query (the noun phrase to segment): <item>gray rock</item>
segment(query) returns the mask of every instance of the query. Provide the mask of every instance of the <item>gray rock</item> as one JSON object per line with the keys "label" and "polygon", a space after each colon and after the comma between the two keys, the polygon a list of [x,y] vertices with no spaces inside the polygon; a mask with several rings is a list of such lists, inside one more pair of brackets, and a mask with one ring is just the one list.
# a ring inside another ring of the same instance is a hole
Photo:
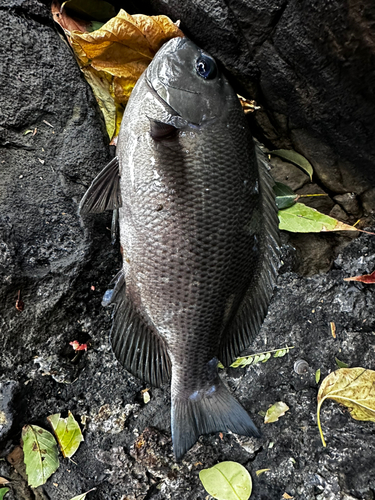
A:
{"label": "gray rock", "polygon": [[270,163],[271,167],[271,174],[274,180],[285,184],[295,191],[300,188],[305,184],[309,182],[309,176],[305,173],[299,168],[294,165],[279,158],[271,155]]}
{"label": "gray rock", "polygon": [[363,208],[365,215],[374,215],[375,213],[375,188],[368,190],[361,195],[361,200]]}
{"label": "gray rock", "polygon": [[347,213],[355,216],[359,217],[362,215],[362,211],[358,201],[358,199],[355,193],[346,193],[344,194],[335,196],[334,199]]}
{"label": "gray rock", "polygon": [[343,209],[340,205],[336,204],[335,204],[333,208],[331,210],[329,214],[329,216],[342,222],[346,222],[345,223],[349,222],[349,217],[347,213]]}
{"label": "gray rock", "polygon": [[19,388],[18,382],[11,380],[0,382],[0,443],[3,443],[7,437],[13,425],[14,399],[16,393]]}

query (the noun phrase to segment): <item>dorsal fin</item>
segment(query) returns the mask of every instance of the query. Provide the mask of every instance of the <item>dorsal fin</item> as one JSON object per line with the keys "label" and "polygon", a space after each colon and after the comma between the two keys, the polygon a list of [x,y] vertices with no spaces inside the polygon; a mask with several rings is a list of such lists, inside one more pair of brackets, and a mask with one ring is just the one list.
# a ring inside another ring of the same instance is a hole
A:
{"label": "dorsal fin", "polygon": [[79,210],[81,214],[92,213],[100,213],[106,210],[114,210],[122,206],[122,202],[120,189],[119,160],[117,156],[109,162],[94,180],[80,202]]}
{"label": "dorsal fin", "polygon": [[273,181],[268,171],[267,160],[263,152],[256,146],[256,155],[259,173],[259,184],[261,196],[261,212],[263,216],[263,238],[261,239],[259,251],[262,258],[257,273],[252,284],[241,303],[236,315],[228,328],[225,332],[220,345],[219,358],[224,366],[229,366],[240,353],[249,346],[250,342],[258,332],[266,315],[270,299],[271,299],[279,265],[279,238],[277,208],[275,202],[275,196],[272,188]]}
{"label": "dorsal fin", "polygon": [[105,301],[106,304],[115,304],[111,334],[111,341],[113,350],[118,360],[130,373],[155,387],[159,387],[170,379],[171,369],[171,364],[165,343],[143,320],[137,312],[130,299],[126,294],[125,287],[125,281],[123,271],[120,271],[117,277],[117,281],[110,300]]}

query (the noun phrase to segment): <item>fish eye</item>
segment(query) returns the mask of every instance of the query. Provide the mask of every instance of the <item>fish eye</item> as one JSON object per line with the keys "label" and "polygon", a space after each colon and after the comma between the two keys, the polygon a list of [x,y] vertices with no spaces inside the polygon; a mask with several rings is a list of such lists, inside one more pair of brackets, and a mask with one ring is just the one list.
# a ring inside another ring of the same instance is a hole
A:
{"label": "fish eye", "polygon": [[214,79],[217,73],[217,67],[215,61],[210,57],[206,55],[202,55],[197,59],[196,64],[196,71],[199,76],[205,79]]}

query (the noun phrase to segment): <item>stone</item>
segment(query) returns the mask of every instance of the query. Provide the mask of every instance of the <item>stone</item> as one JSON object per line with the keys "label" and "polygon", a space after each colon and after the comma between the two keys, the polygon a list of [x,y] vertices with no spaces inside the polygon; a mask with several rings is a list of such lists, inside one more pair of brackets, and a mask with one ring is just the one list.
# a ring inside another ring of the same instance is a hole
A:
{"label": "stone", "polygon": [[374,188],[367,191],[361,195],[361,200],[363,208],[365,215],[374,215],[375,213],[375,188]]}
{"label": "stone", "polygon": [[340,205],[336,204],[335,204],[331,210],[329,214],[329,216],[342,222],[348,223],[349,221],[349,217],[347,213],[343,209]]}
{"label": "stone", "polygon": [[333,199],[349,214],[359,217],[362,215],[362,211],[358,201],[357,195],[354,193],[347,193],[335,196]]}
{"label": "stone", "polygon": [[309,182],[309,177],[306,173],[296,166],[275,156],[271,155],[270,162],[271,170],[271,174],[274,180],[281,183],[285,184],[295,191],[301,188],[305,184]]}

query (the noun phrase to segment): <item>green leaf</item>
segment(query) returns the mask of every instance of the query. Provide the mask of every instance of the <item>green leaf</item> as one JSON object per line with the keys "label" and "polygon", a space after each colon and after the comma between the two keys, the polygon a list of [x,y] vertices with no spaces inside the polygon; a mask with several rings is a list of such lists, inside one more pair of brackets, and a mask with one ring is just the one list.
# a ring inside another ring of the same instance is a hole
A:
{"label": "green leaf", "polygon": [[322,370],[318,369],[315,374],[315,380],[317,384],[319,383],[321,375],[321,371]]}
{"label": "green leaf", "polygon": [[[282,357],[289,352],[289,350],[295,347],[287,347],[285,348],[279,349],[251,355],[238,358],[229,366],[233,368],[238,368],[238,367],[242,368],[249,365],[254,364],[261,362],[265,363],[270,358],[273,352],[273,357],[277,358],[278,357]],[[225,368],[219,361],[218,366],[220,368]]]}
{"label": "green leaf", "polygon": [[69,500],[83,500],[85,499],[87,494],[95,490],[96,490],[96,488],[92,488],[92,489],[80,495],[74,497]]}
{"label": "green leaf", "polygon": [[4,497],[9,490],[9,488],[7,487],[3,487],[5,488],[0,488],[0,500],[3,500]]}
{"label": "green leaf", "polygon": [[264,419],[264,423],[271,423],[275,422],[289,410],[289,407],[283,402],[276,402],[275,404],[270,407],[267,411]]}
{"label": "green leaf", "polygon": [[80,444],[84,440],[79,425],[70,411],[69,410],[67,419],[60,418],[60,414],[55,414],[46,418],[50,423],[58,441],[61,450],[64,457],[68,458],[72,457],[77,450]]}
{"label": "green leaf", "polygon": [[370,421],[375,422],[375,371],[359,367],[354,368],[343,368],[329,374],[323,381],[319,389],[317,399],[318,403],[317,410],[317,422],[323,445],[326,446],[322,431],[320,420],[320,412],[321,406],[325,399],[330,398],[347,407],[353,419],[364,421]]}
{"label": "green leaf", "polygon": [[348,368],[349,366],[349,365],[342,361],[341,361],[336,357],[335,356],[335,361],[338,367],[341,368]]}
{"label": "green leaf", "polygon": [[68,0],[62,3],[61,9],[67,8],[73,11],[80,16],[91,19],[94,19],[98,21],[107,21],[116,15],[116,12],[113,6],[109,3],[103,0]]}
{"label": "green leaf", "polygon": [[88,26],[87,30],[88,32],[92,32],[97,30],[101,28],[104,24],[104,23],[97,21],[92,21],[90,25]]}
{"label": "green leaf", "polygon": [[293,205],[299,197],[291,188],[284,184],[279,182],[275,182],[273,189],[276,196],[275,202],[279,210],[287,208]]}
{"label": "green leaf", "polygon": [[356,231],[358,230],[354,227],[343,223],[333,218],[323,214],[312,208],[297,202],[291,207],[278,211],[279,221],[279,228],[282,230],[286,230],[292,232],[306,233],[313,232],[323,232],[343,230]]}
{"label": "green leaf", "polygon": [[252,481],[249,473],[240,463],[229,461],[222,462],[208,469],[203,469],[199,474],[200,479],[206,491],[213,497],[219,500],[248,500],[250,497],[252,489]]}
{"label": "green leaf", "polygon": [[290,162],[301,168],[303,170],[308,174],[312,181],[313,169],[311,164],[305,157],[293,150],[278,149],[280,150],[269,151],[269,154],[277,156]]}
{"label": "green leaf", "polygon": [[38,426],[34,425],[26,425],[22,430],[22,435],[24,458],[24,462],[26,466],[26,471],[28,478],[28,483],[31,487],[35,488],[45,483],[50,476],[56,471],[59,466],[58,453],[56,442],[52,434]]}

